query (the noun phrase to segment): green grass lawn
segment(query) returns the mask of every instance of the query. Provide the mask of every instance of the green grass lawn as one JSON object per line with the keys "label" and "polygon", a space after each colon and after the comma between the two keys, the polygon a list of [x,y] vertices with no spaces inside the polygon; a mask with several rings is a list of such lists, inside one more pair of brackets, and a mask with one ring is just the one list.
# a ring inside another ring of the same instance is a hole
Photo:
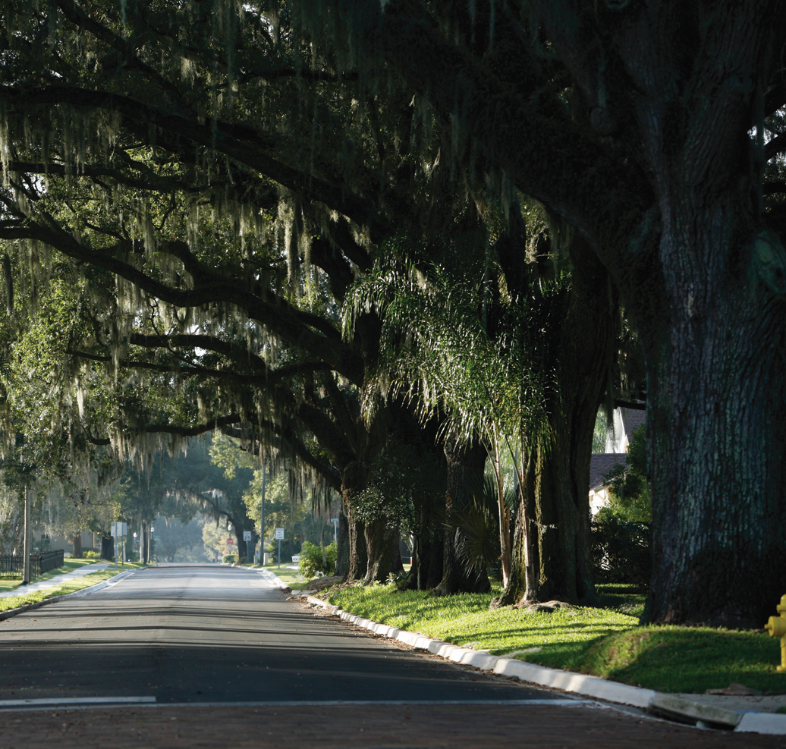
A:
{"label": "green grass lawn", "polygon": [[[68,573],[87,565],[94,563],[99,560],[77,559],[68,558],[64,560],[64,565],[58,568],[49,571],[34,579],[32,582],[38,582],[49,579],[58,575]],[[6,578],[0,579],[0,592],[3,592],[15,589],[21,584],[21,576],[14,578]]]}
{"label": "green grass lawn", "polygon": [[534,613],[512,608],[488,611],[492,594],[470,594],[441,598],[428,598],[425,592],[411,591],[399,592],[392,586],[357,587],[338,589],[329,596],[329,601],[354,614],[460,645],[558,668],[596,675],[613,680],[663,691],[702,693],[710,688],[724,688],[734,681],[767,693],[786,693],[786,674],[778,674],[775,669],[780,657],[778,641],[760,632],[739,632],[704,628],[638,627],[644,596],[619,587],[602,587],[600,591],[604,608],[575,608],[558,610],[552,613]]}
{"label": "green grass lawn", "polygon": [[127,563],[116,568],[112,567],[105,570],[99,570],[71,580],[59,585],[22,595],[0,598],[0,611],[5,611],[31,603],[38,602],[49,598],[74,592],[89,587],[108,579],[124,571],[138,568],[143,565],[132,563]]}

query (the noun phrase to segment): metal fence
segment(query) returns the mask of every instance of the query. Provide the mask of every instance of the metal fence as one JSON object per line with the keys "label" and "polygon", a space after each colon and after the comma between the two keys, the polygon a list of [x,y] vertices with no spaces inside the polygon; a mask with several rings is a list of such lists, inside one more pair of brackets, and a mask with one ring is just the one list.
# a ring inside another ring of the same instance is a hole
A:
{"label": "metal fence", "polygon": [[[64,553],[62,549],[57,551],[35,552],[30,555],[30,569],[31,579],[38,577],[43,573],[63,566],[64,562]],[[24,555],[0,555],[0,574],[14,574],[23,575],[24,571]]]}

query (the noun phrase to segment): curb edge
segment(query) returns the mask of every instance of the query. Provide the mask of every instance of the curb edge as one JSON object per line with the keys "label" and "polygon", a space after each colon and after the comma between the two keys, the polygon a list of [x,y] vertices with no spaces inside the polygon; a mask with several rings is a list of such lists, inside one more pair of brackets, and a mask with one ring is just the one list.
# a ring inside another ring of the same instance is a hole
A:
{"label": "curb edge", "polygon": [[354,615],[314,596],[298,596],[310,604],[318,606],[343,620],[382,636],[397,640],[418,649],[422,649],[456,663],[514,678],[519,680],[613,703],[632,706],[693,721],[699,724],[710,723],[722,725],[736,732],[750,732],[775,735],[786,735],[786,715],[756,712],[739,713],[694,702],[672,695],[610,681],[598,677],[552,668],[460,647],[413,632],[402,630]]}

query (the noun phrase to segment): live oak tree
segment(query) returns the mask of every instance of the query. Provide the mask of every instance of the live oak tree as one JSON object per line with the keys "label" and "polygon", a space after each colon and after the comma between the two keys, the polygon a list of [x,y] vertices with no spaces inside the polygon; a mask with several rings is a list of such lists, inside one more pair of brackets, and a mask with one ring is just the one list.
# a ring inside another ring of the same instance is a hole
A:
{"label": "live oak tree", "polygon": [[[118,274],[165,304],[209,312],[205,305],[245,304],[246,315],[319,358],[357,388],[364,382],[364,353],[374,348],[374,322],[349,347],[284,294],[257,299],[247,289],[261,279],[250,263],[229,284],[219,260],[226,247],[194,248],[168,237],[150,250],[151,226],[164,215],[132,200],[124,210],[137,224],[111,241],[94,244],[94,228],[32,219],[46,174],[111,184],[112,206],[124,203],[118,186],[152,185],[203,196],[239,228],[254,227],[260,206],[277,217],[292,270],[301,256],[326,270],[331,284],[346,289],[353,273],[368,266],[367,248],[411,219],[413,184],[417,220],[428,226],[441,191],[420,178],[440,159],[440,174],[487,173],[503,204],[515,188],[539,200],[581,238],[579,273],[596,257],[612,276],[639,331],[646,352],[656,561],[647,620],[758,625],[780,585],[775,573],[751,578],[753,569],[778,570],[785,556],[775,532],[782,523],[783,378],[781,373],[784,256],[776,233],[782,222],[777,180],[762,188],[762,173],[783,146],[775,113],[784,101],[777,62],[783,10],[773,1],[716,4],[609,0],[589,6],[575,2],[455,3],[297,2],[271,23],[254,6],[213,16],[203,4],[177,16],[177,8],[139,2],[119,9],[107,1],[81,6],[62,0],[49,6],[7,3],[4,18],[8,47],[3,59],[4,173],[9,176],[4,236],[51,244],[76,261]],[[412,144],[415,118],[392,116],[403,109],[381,96],[400,75],[408,81],[420,113],[433,107],[455,139],[429,158],[385,144]],[[362,486],[366,460],[334,446],[344,487]],[[295,46],[287,12],[302,15],[318,44]],[[354,101],[336,94],[351,78],[370,83]],[[138,156],[140,146],[156,149],[158,163],[153,170]],[[191,220],[174,235],[190,239],[197,223]]]}
{"label": "live oak tree", "polygon": [[662,0],[532,0],[502,4],[357,0],[300,4],[311,28],[330,29],[334,39],[348,40],[355,59],[385,59],[456,126],[456,147],[495,163],[522,192],[537,199],[577,231],[612,276],[641,337],[646,359],[649,473],[652,482],[654,571],[644,621],[759,627],[780,593],[786,553],[780,537],[786,514],[783,450],[786,409],[784,367],[786,257],[780,237],[784,203],[765,199],[783,184],[762,185],[765,165],[777,159],[785,144],[775,113],[786,104],[782,59],[786,6],[773,0],[718,2]]}
{"label": "live oak tree", "polygon": [[[178,415],[159,397],[167,423],[154,428],[153,411],[137,392],[123,400],[123,412],[134,417],[117,420],[112,442],[134,453],[137,446],[124,440],[129,428],[151,435],[188,436],[209,425],[229,400],[233,412],[220,416],[220,425],[265,426],[329,482],[339,482],[349,510],[351,493],[364,485],[366,464],[384,442],[384,418],[369,426],[356,417],[341,385],[362,386],[365,361],[375,355],[373,319],[361,320],[351,345],[345,345],[327,318],[307,308],[320,291],[310,268],[320,267],[329,279],[330,292],[339,303],[355,272],[368,266],[368,239],[394,229],[396,219],[422,220],[404,189],[423,167],[409,160],[408,149],[417,132],[417,118],[399,100],[390,105],[384,133],[368,124],[378,116],[376,101],[365,102],[371,113],[359,118],[353,98],[330,98],[331,87],[354,75],[337,74],[322,59],[298,58],[298,47],[273,40],[287,35],[250,11],[239,14],[243,24],[221,29],[216,16],[184,15],[178,36],[190,35],[188,46],[172,36],[172,19],[157,6],[137,4],[123,19],[111,3],[92,3],[87,10],[65,1],[25,16],[9,5],[5,19],[11,49],[5,75],[10,158],[3,164],[7,181],[5,237],[53,247],[76,262],[93,266],[91,283],[107,272],[120,276],[116,291],[103,301],[112,312],[94,315],[92,346],[69,352],[85,360],[142,371],[164,386],[172,369],[180,388],[187,378],[202,378],[203,387],[191,386],[192,405]],[[284,376],[258,360],[259,347],[226,340],[227,327],[242,335],[243,326],[261,326],[276,342],[308,351],[310,358],[289,362]],[[149,39],[156,39],[169,62],[159,72],[145,45],[127,44],[117,32],[125,24],[135,25]],[[336,470],[313,459],[297,432],[303,426],[327,445]],[[350,522],[351,576],[365,566],[362,528]],[[305,102],[320,120],[319,139],[302,136]],[[208,397],[206,384],[235,382],[231,397]],[[100,57],[100,65],[74,72],[84,58]],[[351,148],[346,140],[348,116],[357,119]],[[49,48],[33,45],[33,38],[51,32]],[[129,357],[135,345],[150,350],[148,356]],[[286,281],[278,263],[281,248],[286,252]],[[328,210],[341,212],[347,219],[333,222]],[[253,402],[259,390],[265,390],[264,405]],[[276,91],[268,85],[276,78],[285,81]],[[333,150],[339,157],[328,161],[323,152]],[[297,393],[287,386],[300,376]],[[225,64],[236,53],[237,69]],[[40,129],[41,113],[46,111],[46,128]],[[363,158],[351,157],[362,144]],[[204,361],[199,350],[212,352]]]}
{"label": "live oak tree", "polygon": [[[382,431],[352,416],[351,387],[362,381],[364,348],[373,354],[373,325],[351,345],[344,345],[338,332],[313,308],[326,281],[311,268],[327,266],[332,294],[339,296],[351,281],[353,264],[362,266],[367,252],[342,222],[332,230],[324,209],[311,205],[309,220],[317,229],[324,222],[321,240],[310,242],[305,233],[304,195],[283,194],[256,172],[261,164],[295,188],[320,181],[294,168],[277,168],[269,147],[257,139],[252,149],[233,147],[241,165],[224,163],[214,149],[205,156],[197,149],[217,143],[212,128],[200,124],[203,113],[192,78],[175,76],[185,93],[165,84],[169,104],[179,106],[191,95],[193,123],[203,134],[186,147],[177,139],[194,135],[177,120],[168,142],[146,116],[143,128],[116,116],[115,103],[81,117],[79,100],[89,91],[72,87],[70,101],[38,101],[51,117],[41,142],[22,135],[38,105],[26,97],[9,117],[10,151],[30,159],[5,161],[7,222],[4,236],[54,248],[77,262],[70,267],[74,274],[88,263],[88,295],[101,297],[88,312],[82,339],[61,354],[107,366],[116,380],[119,370],[134,370],[148,377],[120,383],[101,421],[113,431],[109,438],[87,434],[87,439],[142,456],[161,444],[160,435],[184,438],[210,428],[239,426],[241,438],[277,440],[314,473],[349,495],[364,479],[363,465],[383,439]],[[71,73],[72,38],[66,34],[54,44],[44,65],[30,76],[11,63],[6,70],[17,92],[59,66],[65,81]],[[59,7],[77,35],[86,28],[100,43],[118,43],[110,29],[98,25],[71,3]],[[366,571],[362,526],[350,523],[350,541],[354,543],[352,576]],[[46,14],[14,17],[10,7],[5,21],[9,33],[16,22],[32,22],[31,36],[46,27]],[[304,429],[327,446],[334,466],[314,457],[306,444]],[[323,186],[320,191],[346,209],[341,185],[334,189]],[[11,41],[15,52],[38,55],[25,46],[30,38],[20,34]],[[115,92],[118,77],[101,68],[97,79]],[[195,53],[212,58],[197,23]],[[103,286],[101,269],[121,277],[114,290]],[[138,69],[143,80],[163,82],[144,64]],[[211,86],[211,76],[195,65],[192,76]],[[252,37],[267,30],[258,20],[245,29]],[[287,115],[286,100],[265,122]],[[287,151],[284,137],[275,139],[273,150]],[[228,122],[225,127],[244,138],[249,134]],[[299,349],[293,360],[283,349],[285,344]],[[187,397],[172,400],[169,385]],[[297,272],[304,257],[314,265]],[[343,239],[347,255],[332,246]],[[294,77],[290,67],[282,68],[284,77]],[[140,139],[152,149],[140,151]]]}
{"label": "live oak tree", "polygon": [[[251,247],[254,235],[273,223],[276,240],[287,249],[287,282],[314,283],[298,272],[301,260],[323,269],[339,303],[355,273],[369,268],[369,248],[405,224],[415,236],[450,231],[451,212],[460,200],[445,201],[446,192],[476,202],[490,161],[461,167],[461,182],[452,178],[458,160],[445,158],[452,148],[448,139],[429,136],[432,119],[422,97],[415,112],[407,104],[412,93],[371,67],[345,71],[331,59],[342,55],[313,56],[313,47],[293,39],[292,27],[245,7],[242,13],[212,14],[199,9],[179,14],[175,35],[172,11],[143,3],[130,4],[124,17],[112,3],[77,4],[63,1],[28,15],[7,10],[8,49],[6,74],[7,128],[13,144],[4,171],[11,176],[6,237],[30,238],[55,247],[79,263],[90,263],[131,282],[119,285],[115,306],[133,309],[141,302],[161,309],[166,335],[156,329],[159,311],[150,312],[147,331],[129,336],[129,328],[107,338],[101,351],[80,351],[82,356],[151,371],[178,370],[179,377],[206,378],[206,382],[241,380],[243,348],[213,335],[186,333],[187,325],[205,324],[236,306],[279,338],[305,348],[354,386],[363,386],[365,366],[375,357],[375,320],[361,320],[352,346],[339,345],[326,322],[280,291],[280,272],[266,255]],[[367,464],[384,442],[384,419],[368,430],[341,402],[341,393],[323,373],[305,401],[286,396],[283,382],[276,382],[279,400],[288,398],[298,420],[330,446],[349,508],[351,493],[365,485]],[[581,479],[569,486],[571,510],[554,527],[572,527],[558,553],[574,557],[582,526],[568,519],[582,514]],[[222,416],[222,425],[249,423],[248,389],[234,396],[235,413]],[[120,358],[128,344],[168,351],[157,360]],[[364,563],[362,531],[351,523],[353,576]],[[244,381],[250,388],[271,382],[267,369],[252,366]],[[222,363],[208,367],[192,357],[209,343]],[[570,599],[584,593],[569,572],[558,585]],[[197,428],[192,407],[189,427],[167,424],[164,434],[186,436]],[[88,202],[99,207],[100,220],[85,221]],[[239,249],[231,249],[231,226],[244,237]],[[348,221],[330,222],[325,208],[343,214]],[[278,417],[264,421],[292,434]],[[495,171],[492,176],[504,191],[509,183]],[[30,42],[47,33],[49,48]],[[333,412],[326,420],[318,407],[329,403]],[[122,214],[113,227],[106,210]],[[83,182],[91,183],[93,194],[85,197]],[[178,317],[175,308],[193,310]],[[124,442],[119,428],[114,442]],[[585,409],[596,407],[589,396]],[[255,298],[262,288],[268,298]]]}

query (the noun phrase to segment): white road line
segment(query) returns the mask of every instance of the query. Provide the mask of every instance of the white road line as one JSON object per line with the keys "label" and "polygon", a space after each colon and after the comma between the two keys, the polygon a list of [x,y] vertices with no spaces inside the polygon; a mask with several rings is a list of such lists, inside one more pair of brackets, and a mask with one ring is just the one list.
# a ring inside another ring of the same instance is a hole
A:
{"label": "white road line", "polygon": [[370,707],[381,706],[449,706],[453,705],[506,706],[537,706],[580,707],[595,706],[599,704],[591,700],[575,699],[530,699],[488,700],[467,699],[463,700],[356,700],[270,701],[227,702],[201,702],[157,703],[155,707],[287,707],[352,706]]}
{"label": "white road line", "polygon": [[75,698],[16,700],[0,701],[0,712],[23,708],[29,711],[48,710],[57,707],[70,710],[98,709],[104,707],[125,705],[140,707],[167,708],[207,708],[252,707],[256,708],[342,706],[376,707],[387,706],[424,706],[428,707],[443,706],[515,706],[519,707],[534,706],[559,707],[603,707],[598,703],[589,700],[573,699],[490,700],[347,700],[325,701],[246,701],[157,703],[154,697],[137,697],[119,698]]}
{"label": "white road line", "polygon": [[0,709],[7,707],[34,706],[59,706],[82,705],[126,704],[155,703],[157,699],[153,696],[142,696],[140,697],[89,697],[59,698],[55,697],[51,698],[39,698],[8,700],[0,700]]}

